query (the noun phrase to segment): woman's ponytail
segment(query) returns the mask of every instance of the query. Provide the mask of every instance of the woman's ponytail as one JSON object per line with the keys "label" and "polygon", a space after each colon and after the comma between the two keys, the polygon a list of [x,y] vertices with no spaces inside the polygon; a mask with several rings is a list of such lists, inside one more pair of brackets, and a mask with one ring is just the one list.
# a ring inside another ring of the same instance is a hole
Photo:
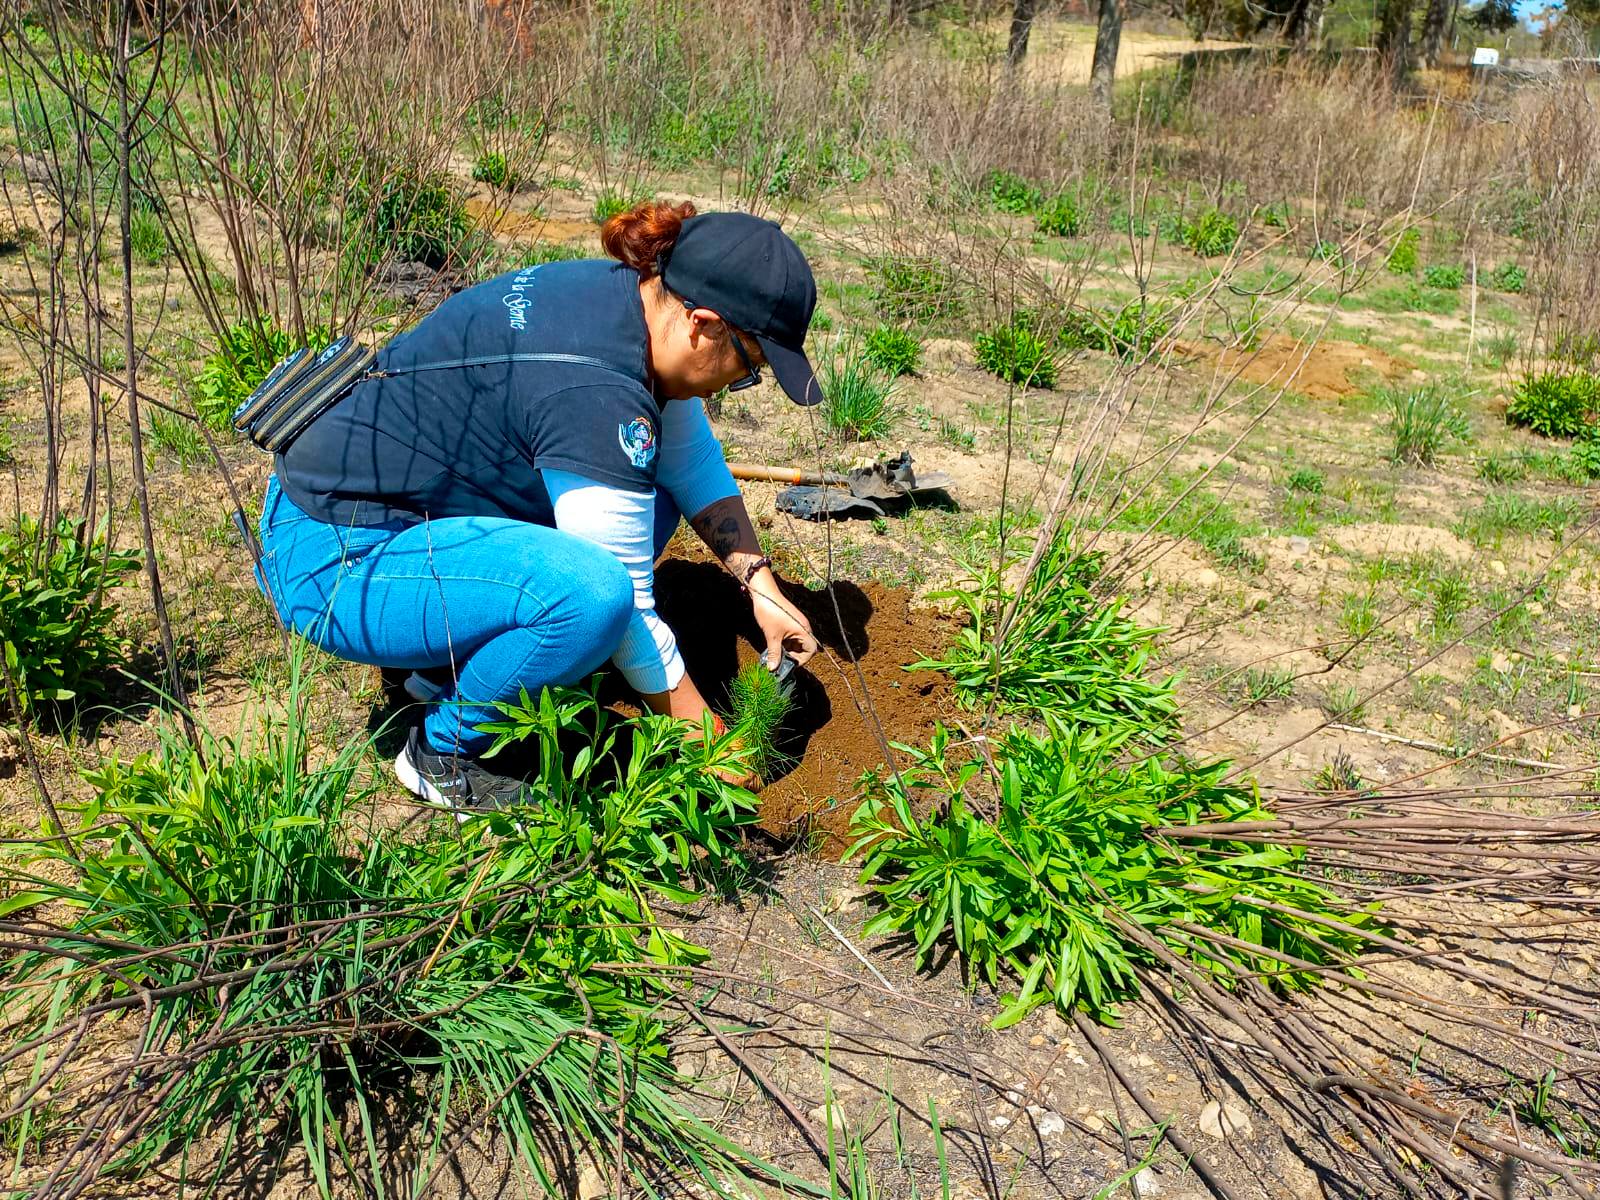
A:
{"label": "woman's ponytail", "polygon": [[675,204],[649,200],[606,220],[601,231],[602,245],[606,253],[638,271],[643,280],[657,276],[660,262],[671,250],[676,241],[683,222],[696,214],[696,207],[690,202]]}

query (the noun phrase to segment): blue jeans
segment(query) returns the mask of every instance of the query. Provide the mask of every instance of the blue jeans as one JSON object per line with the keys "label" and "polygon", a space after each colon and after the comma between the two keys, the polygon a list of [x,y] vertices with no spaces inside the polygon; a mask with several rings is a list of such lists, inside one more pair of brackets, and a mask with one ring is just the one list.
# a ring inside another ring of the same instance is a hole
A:
{"label": "blue jeans", "polygon": [[[607,550],[559,530],[506,518],[456,517],[408,525],[346,527],[320,522],[297,507],[272,477],[268,483],[260,526],[264,560],[258,578],[287,626],[321,648],[349,661],[403,669],[450,668],[455,682],[427,709],[423,729],[428,744],[438,752],[481,753],[493,740],[476,727],[498,718],[498,702],[515,700],[523,688],[536,697],[542,686],[578,682],[599,668],[617,648],[635,606],[631,581],[620,561]],[[658,556],[680,518],[663,490],[658,492],[655,537]]]}

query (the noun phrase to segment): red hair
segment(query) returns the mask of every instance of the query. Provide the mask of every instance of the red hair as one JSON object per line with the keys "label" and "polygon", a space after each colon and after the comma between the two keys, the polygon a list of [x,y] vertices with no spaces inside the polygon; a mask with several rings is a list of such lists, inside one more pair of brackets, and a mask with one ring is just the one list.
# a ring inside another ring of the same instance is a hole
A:
{"label": "red hair", "polygon": [[647,200],[606,220],[601,231],[602,245],[606,253],[638,271],[643,279],[653,278],[658,272],[658,259],[674,246],[684,221],[696,215],[696,206],[686,201],[676,205],[654,200]]}

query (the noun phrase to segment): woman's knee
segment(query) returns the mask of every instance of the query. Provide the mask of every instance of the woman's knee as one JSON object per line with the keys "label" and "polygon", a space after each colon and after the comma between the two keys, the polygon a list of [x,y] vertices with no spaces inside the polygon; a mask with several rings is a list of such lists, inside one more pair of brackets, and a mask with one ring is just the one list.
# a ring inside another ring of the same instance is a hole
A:
{"label": "woman's knee", "polygon": [[613,650],[620,641],[635,609],[633,580],[620,561],[608,552],[602,551],[605,562],[595,573],[593,600],[596,625],[605,632],[601,639]]}

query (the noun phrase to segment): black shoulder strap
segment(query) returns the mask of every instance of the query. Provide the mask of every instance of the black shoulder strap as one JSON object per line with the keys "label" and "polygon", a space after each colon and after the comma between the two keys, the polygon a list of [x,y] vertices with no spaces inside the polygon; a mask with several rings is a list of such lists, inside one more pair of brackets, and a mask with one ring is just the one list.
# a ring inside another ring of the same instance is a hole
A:
{"label": "black shoulder strap", "polygon": [[621,367],[602,359],[584,355],[550,352],[546,353],[524,352],[471,357],[430,362],[390,369],[373,369],[363,377],[368,379],[388,378],[417,372],[481,366],[518,362],[556,362],[593,367],[635,379],[634,375]]}

